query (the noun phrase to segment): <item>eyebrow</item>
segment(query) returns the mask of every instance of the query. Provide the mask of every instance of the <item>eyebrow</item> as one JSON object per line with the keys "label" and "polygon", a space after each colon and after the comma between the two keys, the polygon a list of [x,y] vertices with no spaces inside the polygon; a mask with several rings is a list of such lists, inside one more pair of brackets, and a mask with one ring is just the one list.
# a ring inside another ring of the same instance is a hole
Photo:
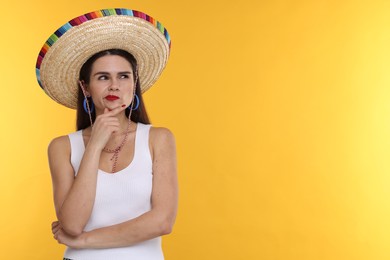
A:
{"label": "eyebrow", "polygon": [[[97,72],[91,76],[102,75],[108,75],[111,73],[103,71],[98,71],[100,72]],[[123,74],[121,75],[126,74],[132,74],[132,72],[130,71],[123,71],[121,72],[116,73],[119,74]]]}

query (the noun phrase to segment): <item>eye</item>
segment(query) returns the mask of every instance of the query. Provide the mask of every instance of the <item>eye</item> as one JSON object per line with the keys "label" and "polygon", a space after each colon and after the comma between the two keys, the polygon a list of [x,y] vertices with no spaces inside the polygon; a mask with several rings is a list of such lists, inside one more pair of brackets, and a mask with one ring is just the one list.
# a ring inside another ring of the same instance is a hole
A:
{"label": "eye", "polygon": [[102,75],[98,77],[98,80],[106,80],[109,78],[105,75]]}
{"label": "eye", "polygon": [[120,79],[125,79],[129,78],[129,75],[127,74],[122,74],[121,76],[120,74]]}

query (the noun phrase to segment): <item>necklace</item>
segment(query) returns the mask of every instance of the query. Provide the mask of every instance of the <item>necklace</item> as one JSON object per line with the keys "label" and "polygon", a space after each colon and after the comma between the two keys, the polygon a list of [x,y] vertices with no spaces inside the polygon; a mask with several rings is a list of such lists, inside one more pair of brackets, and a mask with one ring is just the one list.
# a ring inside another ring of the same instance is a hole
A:
{"label": "necklace", "polygon": [[123,147],[126,142],[128,136],[131,123],[130,116],[129,117],[128,123],[125,135],[120,145],[113,149],[110,149],[106,147],[103,148],[103,152],[104,151],[108,153],[113,153],[113,155],[110,160],[113,161],[112,172],[113,173],[115,173],[116,168],[119,155],[119,153]]}
{"label": "necklace", "polygon": [[[119,153],[123,147],[126,142],[130,127],[131,121],[131,116],[133,108],[134,103],[133,101],[130,106],[130,110],[128,118],[128,123],[125,136],[124,137],[120,145],[113,149],[110,149],[106,147],[103,148],[103,152],[104,151],[108,153],[113,153],[113,155],[110,160],[113,161],[112,172],[113,173],[115,173],[116,168],[119,155]],[[86,100],[86,103],[89,117],[91,126],[91,128],[93,128],[93,124],[92,115],[88,100],[87,99],[87,94],[84,89],[83,82],[79,80],[79,84],[82,90],[84,96]],[[135,83],[134,85],[135,87],[137,84],[138,77],[136,72]],[[134,102],[134,98],[136,91],[136,86],[135,88],[134,86],[133,94],[133,100]]]}
{"label": "necklace", "polygon": [[[110,160],[113,161],[112,172],[113,173],[115,173],[117,163],[119,155],[119,153],[123,147],[126,142],[130,127],[131,123],[131,108],[130,111],[128,119],[128,123],[125,135],[120,145],[113,149],[110,149],[106,147],[103,148],[103,151],[109,153],[113,153],[113,155]],[[91,126],[92,127],[93,127],[93,123],[91,114],[89,111],[89,115]],[[90,112],[89,106],[87,101],[88,112],[89,110]],[[131,107],[132,109],[132,104]]]}
{"label": "necklace", "polygon": [[[131,122],[131,120],[132,110],[134,102],[132,102],[130,106],[130,110],[128,118],[128,123],[125,135],[120,145],[113,149],[110,149],[106,147],[102,149],[104,150],[102,151],[109,153],[113,153],[113,155],[110,160],[113,161],[112,172],[113,173],[115,173],[116,168],[119,155],[119,153],[123,147],[126,142],[129,133]],[[135,95],[135,89],[134,87],[134,91],[133,95]],[[134,101],[134,98],[133,99]]]}

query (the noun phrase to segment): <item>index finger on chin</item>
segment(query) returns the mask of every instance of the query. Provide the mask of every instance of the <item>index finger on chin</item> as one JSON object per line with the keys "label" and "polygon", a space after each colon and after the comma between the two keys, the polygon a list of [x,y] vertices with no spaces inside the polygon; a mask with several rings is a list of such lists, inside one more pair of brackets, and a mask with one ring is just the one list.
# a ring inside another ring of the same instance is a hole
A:
{"label": "index finger on chin", "polygon": [[126,104],[124,104],[122,105],[117,107],[113,109],[106,113],[106,114],[110,116],[114,116],[118,114],[122,111],[126,109]]}

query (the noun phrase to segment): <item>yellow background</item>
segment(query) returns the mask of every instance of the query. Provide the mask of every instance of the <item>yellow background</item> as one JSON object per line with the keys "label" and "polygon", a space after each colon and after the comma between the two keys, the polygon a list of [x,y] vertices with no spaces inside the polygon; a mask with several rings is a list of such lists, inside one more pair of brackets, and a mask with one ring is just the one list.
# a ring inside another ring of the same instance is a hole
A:
{"label": "yellow background", "polygon": [[109,7],[123,7],[143,11],[161,21],[168,29],[172,38],[172,51],[169,63],[160,80],[145,96],[148,110],[154,125],[169,127],[176,135],[178,151],[180,194],[179,210],[174,232],[162,241],[167,260],[251,259],[282,260],[342,259],[373,260],[390,259],[390,188],[390,2],[374,0],[360,1],[265,1],[247,0],[147,1],[83,0],[71,1],[27,0],[2,2],[0,56],[1,85],[0,178],[0,259],[61,259],[64,248],[53,240],[49,224],[55,219],[50,178],[46,155],[47,146],[52,138],[74,131],[75,112],[60,106],[46,96],[36,83],[34,67],[37,55],[44,41],[60,26],[72,18],[87,12]]}

